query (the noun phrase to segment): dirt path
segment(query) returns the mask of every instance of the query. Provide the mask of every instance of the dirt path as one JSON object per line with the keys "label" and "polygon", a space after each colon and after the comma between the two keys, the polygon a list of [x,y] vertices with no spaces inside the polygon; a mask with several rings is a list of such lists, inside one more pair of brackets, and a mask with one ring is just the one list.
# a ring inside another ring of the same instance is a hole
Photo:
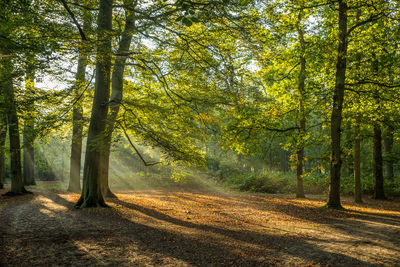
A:
{"label": "dirt path", "polygon": [[346,206],[350,211],[331,211],[318,208],[323,202],[315,200],[298,201],[287,197],[247,195],[213,195],[177,192],[149,191],[117,195],[119,199],[109,202],[112,208],[77,210],[72,208],[77,196],[60,191],[34,190],[34,195],[9,204],[0,210],[0,266],[198,266],[305,266],[316,265],[347,266],[400,266],[400,202],[371,202],[365,205]]}

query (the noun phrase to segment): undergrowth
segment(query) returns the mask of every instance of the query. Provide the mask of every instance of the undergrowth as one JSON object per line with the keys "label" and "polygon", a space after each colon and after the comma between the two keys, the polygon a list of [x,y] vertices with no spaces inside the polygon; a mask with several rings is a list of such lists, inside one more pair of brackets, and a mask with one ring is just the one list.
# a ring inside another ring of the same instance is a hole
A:
{"label": "undergrowth", "polygon": [[[288,172],[284,172],[273,170],[264,170],[255,172],[243,171],[236,169],[231,169],[226,171],[222,168],[217,174],[221,182],[234,190],[259,193],[273,193],[294,194],[296,191],[296,173],[292,171]],[[315,172],[313,173],[306,173],[303,178],[304,190],[306,194],[326,194],[329,187],[329,175]],[[392,182],[385,178],[385,193],[389,196],[400,196],[400,181],[399,177],[395,177]],[[342,176],[341,181],[341,193],[345,195],[353,195],[354,189],[354,179],[350,176]],[[375,183],[373,175],[364,175],[362,178],[362,190],[364,194],[373,194]]]}

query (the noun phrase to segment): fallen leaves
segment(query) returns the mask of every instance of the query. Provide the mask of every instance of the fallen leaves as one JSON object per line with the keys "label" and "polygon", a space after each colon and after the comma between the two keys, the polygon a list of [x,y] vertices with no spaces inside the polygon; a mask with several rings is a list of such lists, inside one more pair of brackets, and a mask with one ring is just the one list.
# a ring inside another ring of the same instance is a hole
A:
{"label": "fallen leaves", "polygon": [[[145,265],[176,265],[255,266],[259,265],[306,266],[324,266],[334,263],[350,266],[368,264],[394,265],[400,262],[397,249],[400,245],[399,229],[400,225],[400,203],[369,200],[363,205],[353,204],[351,199],[344,198],[345,211],[321,209],[324,203],[319,197],[299,200],[285,195],[265,195],[230,193],[212,194],[160,190],[123,192],[117,193],[118,199],[108,199],[109,209],[88,209],[76,211],[71,208],[80,195],[62,191],[37,191],[34,203],[48,209],[40,215],[53,214],[49,218],[59,219],[64,227],[71,227],[65,220],[68,216],[56,217],[66,212],[73,214],[82,223],[87,222],[90,226],[99,224],[96,229],[85,234],[93,237],[89,240],[83,239],[74,242],[85,254],[96,253],[94,260],[101,262],[116,263],[114,258],[107,258],[108,252],[119,251],[119,262],[133,262]],[[105,253],[102,243],[108,244]],[[61,198],[64,202],[52,203]],[[79,229],[85,229],[85,225],[81,225]]]}

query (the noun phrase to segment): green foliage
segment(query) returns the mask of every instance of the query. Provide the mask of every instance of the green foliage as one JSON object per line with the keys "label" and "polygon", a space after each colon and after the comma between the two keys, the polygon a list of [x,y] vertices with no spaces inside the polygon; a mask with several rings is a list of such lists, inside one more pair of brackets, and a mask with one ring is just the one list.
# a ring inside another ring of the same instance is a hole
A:
{"label": "green foliage", "polygon": [[[270,193],[277,194],[275,193],[294,194],[296,191],[296,181],[295,174],[291,172],[287,173],[271,170],[266,170],[253,173],[246,172],[238,173],[233,173],[222,180],[230,187],[240,191],[263,193]],[[321,194],[327,192],[327,179],[326,175],[318,174],[315,173],[304,178],[304,189],[306,194]]]}
{"label": "green foliage", "polygon": [[268,171],[269,172],[251,173],[247,173],[228,177],[225,182],[229,185],[236,189],[241,191],[245,191],[261,193],[293,193],[295,190],[295,183],[293,183],[293,178],[290,182],[290,176],[276,172]]}
{"label": "green foliage", "polygon": [[[337,33],[337,2],[280,0],[270,1],[225,0],[209,1],[127,1],[114,7],[113,17],[113,61],[122,56],[127,56],[124,80],[124,92],[114,134],[120,138],[129,137],[148,162],[162,162],[164,167],[152,167],[160,184],[171,178],[177,181],[189,181],[190,175],[178,168],[173,171],[165,165],[207,167],[209,171],[234,188],[251,192],[293,193],[296,181],[292,172],[296,165],[298,147],[305,147],[304,184],[306,193],[322,193],[328,189],[327,181],[330,149],[329,141],[332,94],[335,80]],[[44,143],[51,135],[68,136],[71,131],[70,118],[72,107],[82,103],[86,119],[92,111],[94,55],[97,43],[93,40],[95,26],[83,29],[89,41],[82,44],[77,28],[59,1],[3,1],[0,17],[0,56],[11,56],[15,70],[12,74],[21,124],[32,120],[34,125],[31,135]],[[354,162],[353,153],[355,117],[360,118],[362,146],[362,182],[364,192],[371,193],[373,187],[371,147],[370,139],[373,125],[393,128],[395,144],[392,151],[385,153],[384,160],[398,163],[400,102],[398,101],[400,78],[398,1],[367,1],[349,0],[347,73],[342,130],[343,179],[341,192],[349,194],[354,190],[350,170]],[[36,165],[38,178],[49,179],[66,175],[60,155],[52,152],[37,150]],[[135,13],[133,39],[130,50],[123,55],[115,55],[127,11]],[[85,0],[78,4],[70,2],[70,7],[79,23],[93,24],[97,1]],[[88,54],[88,74],[84,83],[72,87],[79,50]],[[64,86],[62,90],[34,88],[32,77],[28,78],[28,70],[33,70],[36,82],[51,77]],[[299,90],[300,58],[304,58],[306,62],[304,90]],[[134,152],[130,152],[129,159],[135,158],[136,176],[145,177],[146,173]],[[397,178],[385,188],[394,195],[399,188]],[[301,118],[306,120],[305,133],[299,130]],[[299,37],[301,31],[305,37],[303,43]],[[125,154],[129,150],[118,146]]]}
{"label": "green foliage", "polygon": [[[385,194],[390,197],[396,197],[400,196],[400,177],[393,177],[395,178],[391,181],[387,179],[384,180],[384,184]],[[375,186],[375,179],[371,173],[366,175],[362,175],[362,190],[363,194],[373,195]],[[351,176],[343,176],[343,178],[341,181],[341,193],[348,195],[354,195],[354,178]]]}

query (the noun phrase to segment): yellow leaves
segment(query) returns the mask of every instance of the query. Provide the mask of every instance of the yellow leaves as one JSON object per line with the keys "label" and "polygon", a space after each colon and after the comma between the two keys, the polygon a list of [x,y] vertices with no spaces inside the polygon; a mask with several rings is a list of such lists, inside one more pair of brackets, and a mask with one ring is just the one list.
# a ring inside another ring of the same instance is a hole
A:
{"label": "yellow leaves", "polygon": [[183,169],[178,169],[174,168],[171,174],[170,179],[176,182],[178,182],[185,183],[189,174],[189,172],[188,172]]}
{"label": "yellow leaves", "polygon": [[283,113],[280,109],[274,108],[269,112],[270,114],[270,116],[275,117],[283,115]]}
{"label": "yellow leaves", "polygon": [[217,120],[210,112],[209,114],[205,113],[199,113],[195,115],[194,116],[195,119],[200,121],[204,124],[217,123],[219,124],[218,118]]}

